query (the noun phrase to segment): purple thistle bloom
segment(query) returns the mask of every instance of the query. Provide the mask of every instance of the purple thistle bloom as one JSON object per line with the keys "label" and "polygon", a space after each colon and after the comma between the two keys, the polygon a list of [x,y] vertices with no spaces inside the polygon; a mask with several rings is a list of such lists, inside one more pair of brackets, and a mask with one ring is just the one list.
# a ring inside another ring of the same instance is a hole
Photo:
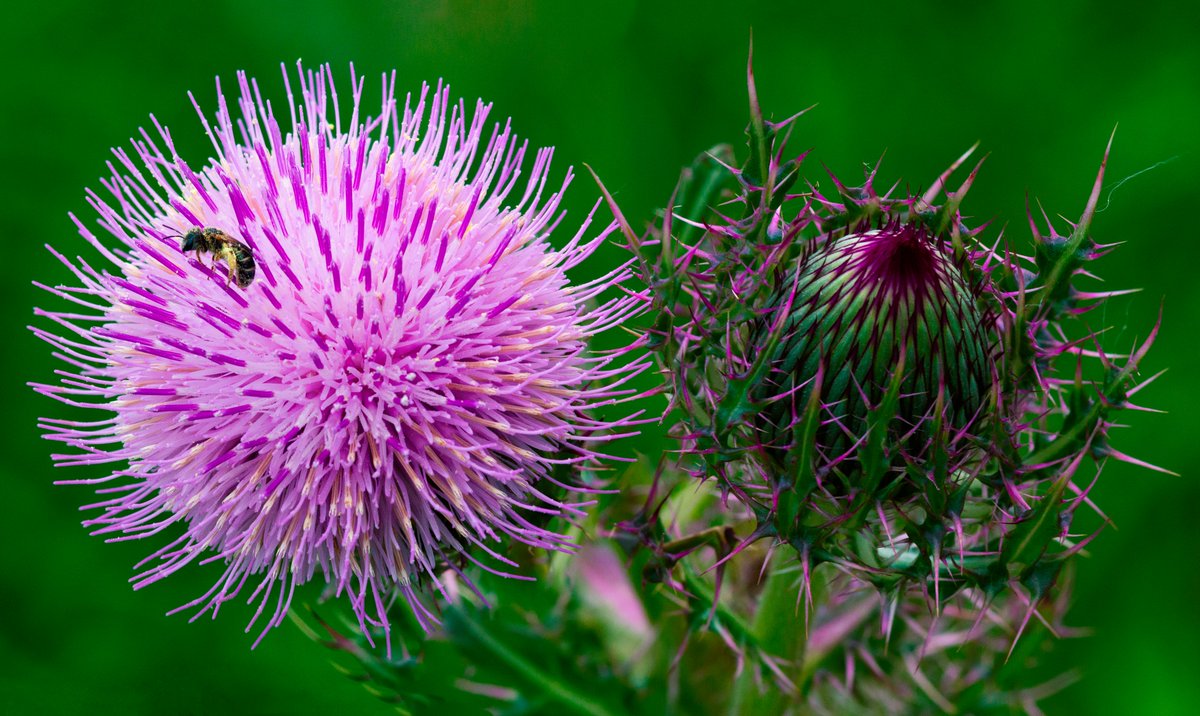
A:
{"label": "purple thistle bloom", "polygon": [[[214,612],[257,577],[249,599],[269,615],[263,634],[283,620],[297,587],[320,573],[339,595],[346,592],[362,628],[388,625],[387,608],[395,594],[408,601],[423,625],[436,616],[418,597],[418,586],[460,569],[478,551],[515,565],[488,544],[512,540],[542,549],[570,549],[568,538],[542,527],[546,516],[580,511],[550,494],[558,466],[597,462],[595,446],[634,424],[633,416],[598,420],[592,410],[630,399],[622,384],[646,366],[642,359],[626,360],[628,348],[592,356],[586,341],[643,310],[645,302],[631,293],[603,296],[630,276],[627,265],[583,285],[570,285],[565,272],[585,260],[615,227],[585,239],[592,215],[561,250],[548,243],[571,172],[557,191],[546,190],[552,149],[538,150],[526,180],[520,174],[527,150],[506,125],[486,129],[489,106],[479,102],[472,116],[441,86],[397,105],[393,77],[384,77],[380,115],[360,114],[363,82],[353,77],[352,118],[344,125],[329,68],[301,71],[298,101],[284,71],[290,128],[282,127],[255,82],[239,74],[238,118],[232,115],[219,86],[215,125],[202,118],[217,155],[200,170],[180,159],[169,132],[155,121],[159,139],[143,131],[104,184],[116,202],[88,193],[103,228],[121,242],[110,249],[72,216],[82,235],[116,270],[52,252],[76,275],[79,286],[44,287],[88,313],[37,311],[66,329],[62,334],[33,327],[75,371],[58,371],[62,384],[33,386],[63,403],[113,413],[97,421],[43,419],[46,436],[79,451],[53,457],[58,465],[116,464],[86,525],[115,540],[173,536],[139,565],[138,589],[199,560],[223,560],[226,571],[208,593],[182,607]],[[206,253],[181,250],[185,233],[213,227],[230,240]]]}

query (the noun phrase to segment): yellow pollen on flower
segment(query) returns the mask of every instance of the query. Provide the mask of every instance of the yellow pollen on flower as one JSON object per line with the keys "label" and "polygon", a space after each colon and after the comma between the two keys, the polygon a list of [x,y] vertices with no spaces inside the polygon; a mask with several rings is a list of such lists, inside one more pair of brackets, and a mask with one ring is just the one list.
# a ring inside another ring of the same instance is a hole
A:
{"label": "yellow pollen on flower", "polygon": [[462,417],[478,424],[503,432],[507,431],[510,426],[506,424],[484,418],[468,412],[466,413],[461,413]]}
{"label": "yellow pollen on flower", "polygon": [[[543,280],[552,276],[553,272],[548,269],[540,269],[533,272],[522,282],[521,286],[526,286],[532,283],[544,281]],[[543,265],[552,265],[554,258],[549,256],[542,261]]]}
{"label": "yellow pollen on flower", "polygon": [[[389,186],[395,181],[397,173],[396,169],[399,153],[391,153],[385,164],[381,184]],[[401,142],[409,140],[407,133],[401,135]]]}
{"label": "yellow pollen on flower", "polygon": [[429,477],[440,488],[443,495],[448,494],[453,505],[461,509],[466,507],[461,490],[453,480],[443,480],[442,477],[447,471],[446,466],[440,459],[430,446],[426,445],[425,451],[430,460],[435,464],[438,470],[433,472]]}
{"label": "yellow pollen on flower", "polygon": [[416,490],[421,493],[425,492],[425,487],[422,480],[420,480],[407,460],[402,456],[397,453],[397,460],[408,477]]}
{"label": "yellow pollen on flower", "polygon": [[220,502],[221,505],[228,505],[241,499],[244,492],[248,491],[252,486],[251,482],[247,480],[245,481],[239,481]]}
{"label": "yellow pollen on flower", "polygon": [[475,470],[470,467],[464,467],[463,473],[474,488],[488,492],[494,495],[502,495],[501,491],[487,480],[481,477]]}
{"label": "yellow pollen on flower", "polygon": [[252,485],[262,478],[266,471],[273,456],[273,453],[265,453],[262,457],[255,469],[247,481],[248,484]]}
{"label": "yellow pollen on flower", "polygon": [[482,361],[467,361],[459,362],[458,365],[463,368],[475,369],[476,368],[493,368],[499,366],[500,362],[496,360],[484,360]]}
{"label": "yellow pollen on flower", "polygon": [[467,507],[464,509],[477,513],[485,512],[486,508],[474,495],[466,495],[465,499]]}
{"label": "yellow pollen on flower", "polygon": [[311,466],[300,493],[302,497],[306,498],[310,496],[313,488],[317,467],[316,465]]}
{"label": "yellow pollen on flower", "polygon": [[451,445],[448,441],[443,441],[443,447],[450,456],[462,465],[467,466],[471,464],[468,453],[462,449],[462,445],[457,443]]}
{"label": "yellow pollen on flower", "polygon": [[536,459],[537,455],[528,449],[517,446],[503,440],[499,440],[500,444],[510,449],[515,454],[523,459],[532,460]]}
{"label": "yellow pollen on flower", "polygon": [[412,529],[412,520],[408,513],[406,506],[402,500],[392,500],[393,512],[398,522],[404,530],[411,544],[415,546],[416,541],[414,533]]}
{"label": "yellow pollen on flower", "polygon": [[532,350],[535,346],[529,343],[520,343],[518,344],[513,344],[500,347],[497,352],[502,353],[525,352]]}
{"label": "yellow pollen on flower", "polygon": [[545,325],[537,328],[507,336],[509,338],[514,338],[523,339],[551,333],[558,329],[558,326],[549,325]]}
{"label": "yellow pollen on flower", "polygon": [[543,379],[536,379],[531,383],[545,392],[553,395],[557,395],[565,397],[574,397],[578,395],[580,391],[573,389],[559,388],[556,383]]}
{"label": "yellow pollen on flower", "polygon": [[487,386],[460,384],[462,383],[447,383],[446,387],[462,392],[467,392],[478,393],[486,395],[495,395],[499,393],[499,390],[493,387]]}
{"label": "yellow pollen on flower", "polygon": [[117,435],[124,435],[138,432],[144,427],[158,420],[158,418],[149,418],[138,422],[125,425],[120,425],[116,426],[115,431]]}
{"label": "yellow pollen on flower", "polygon": [[292,520],[284,533],[276,552],[276,560],[273,564],[268,574],[277,573],[281,562],[286,562],[289,555],[289,548],[295,537],[297,529],[297,524],[296,520]]}
{"label": "yellow pollen on flower", "polygon": [[183,457],[179,459],[172,464],[172,469],[179,469],[191,463],[207,446],[207,441],[202,441],[192,446]]}
{"label": "yellow pollen on flower", "polygon": [[371,455],[373,467],[377,469],[381,467],[382,462],[377,445],[371,433],[367,432],[365,435],[369,450]]}
{"label": "yellow pollen on flower", "polygon": [[207,214],[207,206],[197,189],[192,184],[187,184],[183,189],[183,196],[180,198],[184,206],[188,208],[193,216],[203,216]]}

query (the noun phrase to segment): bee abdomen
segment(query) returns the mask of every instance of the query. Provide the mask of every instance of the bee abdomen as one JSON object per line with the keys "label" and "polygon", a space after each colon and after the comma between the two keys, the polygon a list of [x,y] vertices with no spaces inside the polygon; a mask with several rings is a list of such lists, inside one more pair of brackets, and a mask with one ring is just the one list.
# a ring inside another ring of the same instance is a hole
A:
{"label": "bee abdomen", "polygon": [[252,253],[248,246],[240,243],[235,243],[233,247],[236,263],[236,282],[239,287],[245,288],[252,282],[256,274],[256,264]]}

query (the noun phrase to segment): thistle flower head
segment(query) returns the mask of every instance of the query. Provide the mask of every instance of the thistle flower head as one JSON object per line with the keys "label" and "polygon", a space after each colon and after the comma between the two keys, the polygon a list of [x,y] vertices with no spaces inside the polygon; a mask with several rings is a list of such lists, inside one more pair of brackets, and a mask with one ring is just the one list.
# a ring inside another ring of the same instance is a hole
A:
{"label": "thistle flower head", "polygon": [[393,77],[384,77],[380,114],[366,117],[362,81],[354,78],[350,120],[344,123],[329,70],[301,71],[297,98],[287,78],[286,123],[253,81],[240,74],[236,117],[219,91],[215,124],[201,117],[216,151],[210,163],[196,168],[179,157],[166,128],[133,142],[133,153],[118,149],[107,200],[89,192],[89,201],[117,245],[99,240],[76,218],[80,233],[111,266],[99,267],[57,254],[79,283],[47,290],[90,311],[86,314],[40,311],[62,330],[33,329],[69,366],[58,385],[35,385],[36,390],[66,403],[112,414],[94,421],[44,419],[46,437],[77,449],[54,458],[59,465],[115,464],[88,526],[117,540],[171,534],[142,564],[134,585],[141,588],[201,559],[223,561],[225,572],[209,592],[186,606],[213,611],[256,579],[250,598],[269,614],[264,632],[282,621],[298,585],[320,576],[349,600],[362,625],[387,625],[386,607],[397,593],[424,623],[435,616],[418,598],[417,587],[478,558],[511,563],[496,545],[512,540],[542,549],[566,550],[570,541],[545,527],[545,517],[579,510],[554,495],[565,466],[594,462],[602,436],[631,422],[630,418],[598,419],[592,409],[624,399],[619,384],[640,367],[619,351],[597,357],[587,351],[586,340],[642,309],[636,297],[601,295],[628,277],[625,267],[583,285],[571,285],[565,272],[585,259],[612,229],[587,238],[590,216],[561,249],[548,241],[570,173],[556,191],[548,185],[551,149],[538,150],[531,162],[507,124],[487,129],[488,105],[477,104],[472,115],[441,86],[397,103]]}

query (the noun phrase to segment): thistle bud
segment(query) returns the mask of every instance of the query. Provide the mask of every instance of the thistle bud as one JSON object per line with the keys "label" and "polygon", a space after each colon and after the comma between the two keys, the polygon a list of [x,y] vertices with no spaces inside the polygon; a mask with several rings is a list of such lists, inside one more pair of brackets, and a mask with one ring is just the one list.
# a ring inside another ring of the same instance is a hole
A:
{"label": "thistle bud", "polygon": [[[1011,658],[1035,615],[1061,636],[1072,559],[1096,534],[1080,537],[1072,521],[1107,458],[1149,466],[1110,445],[1113,418],[1145,384],[1136,375],[1158,329],[1130,350],[1105,347],[1101,330],[1075,320],[1123,291],[1090,291],[1091,263],[1110,249],[1089,236],[1102,186],[1103,161],[1084,211],[1066,236],[1032,221],[1034,250],[1027,257],[998,237],[987,241],[959,210],[979,167],[954,188],[947,184],[972,152],[956,160],[919,195],[876,191],[876,167],[857,185],[801,179],[802,154],[789,159],[784,145],[797,115],[776,123],[764,119],[750,74],[749,155],[739,163],[728,146],[710,150],[685,171],[659,222],[640,238],[624,223],[657,316],[645,340],[669,380],[680,472],[709,482],[720,495],[707,512],[693,507],[672,511],[664,495],[673,466],[664,458],[642,514],[621,524],[626,535],[649,553],[655,581],[675,587],[689,602],[691,624],[749,625],[748,634],[722,633],[749,668],[733,687],[735,709],[755,698],[755,678],[773,677],[783,690],[808,694],[806,713],[872,713],[886,691],[895,695],[896,713],[919,696],[889,674],[908,674],[948,712],[974,694],[999,693],[1024,706],[1026,696],[1006,686],[999,669],[963,667]],[[753,616],[738,620],[719,613],[722,604],[747,604]],[[755,711],[783,713],[784,696],[773,693]],[[698,544],[712,548],[716,559],[690,558]],[[779,665],[790,659],[804,665],[795,672]]]}
{"label": "thistle bud", "polygon": [[[957,431],[971,427],[978,419],[993,381],[992,355],[994,342],[980,298],[954,261],[951,247],[936,238],[923,224],[903,224],[897,221],[882,228],[811,240],[797,260],[794,276],[753,345],[765,345],[776,331],[782,336],[771,358],[771,374],[760,389],[769,404],[763,411],[768,445],[787,445],[793,421],[816,388],[823,408],[815,445],[826,461],[832,461],[854,449],[866,433],[869,411],[883,403],[892,380],[899,378],[898,403],[891,428],[899,438],[916,434],[928,442],[931,424],[940,417],[945,428]],[[912,452],[921,452],[921,441],[904,441]],[[824,374],[820,386],[815,385],[818,372]]]}

